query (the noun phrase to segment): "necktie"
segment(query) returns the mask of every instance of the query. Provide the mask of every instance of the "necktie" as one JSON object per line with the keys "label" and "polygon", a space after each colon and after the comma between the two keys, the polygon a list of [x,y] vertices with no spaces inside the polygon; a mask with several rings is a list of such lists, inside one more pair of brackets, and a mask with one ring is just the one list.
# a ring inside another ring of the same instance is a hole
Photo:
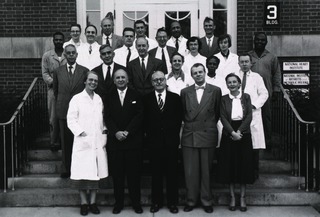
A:
{"label": "necktie", "polygon": [[128,46],[127,50],[128,48],[128,52],[126,60],[126,64],[127,66],[130,60],[131,54],[131,50]]}
{"label": "necktie", "polygon": [[108,65],[108,68],[106,76],[105,81],[110,81],[111,79],[111,67],[112,66]]}
{"label": "necktie", "polygon": [[161,112],[162,111],[163,111],[164,104],[162,99],[161,96],[163,94],[159,93],[158,96],[158,106]]}
{"label": "necktie", "polygon": [[92,46],[90,44],[89,49],[89,54],[93,53],[92,52]]}
{"label": "necktie", "polygon": [[107,36],[106,41],[106,45],[109,45],[110,47],[109,36]]}
{"label": "necktie", "polygon": [[178,51],[179,49],[179,43],[178,39],[176,39],[175,46]]}
{"label": "necktie", "polygon": [[211,39],[208,39],[208,46],[210,50],[211,47]]}
{"label": "necktie", "polygon": [[164,63],[163,70],[164,74],[167,74],[168,73],[167,68],[166,60],[164,52],[164,48],[162,48],[162,59],[163,65]]}
{"label": "necktie", "polygon": [[146,67],[144,62],[144,58],[142,58],[142,66],[141,64],[142,69],[142,73],[145,78],[146,71]]}
{"label": "necktie", "polygon": [[242,89],[243,93],[246,85],[247,76],[247,72],[244,72],[242,80]]}
{"label": "necktie", "polygon": [[69,71],[69,75],[71,78],[73,74],[72,71],[73,66],[71,65],[68,67],[69,69],[68,73]]}
{"label": "necktie", "polygon": [[122,106],[123,106],[124,98],[124,93],[122,90],[120,93],[120,101]]}

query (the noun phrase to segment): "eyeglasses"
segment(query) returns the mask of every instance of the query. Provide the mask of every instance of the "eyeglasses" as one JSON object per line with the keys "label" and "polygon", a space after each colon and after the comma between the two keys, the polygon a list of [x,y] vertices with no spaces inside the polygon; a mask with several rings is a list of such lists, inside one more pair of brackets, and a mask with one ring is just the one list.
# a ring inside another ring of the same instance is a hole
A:
{"label": "eyeglasses", "polygon": [[96,32],[94,31],[86,31],[87,34],[96,34]]}
{"label": "eyeglasses", "polygon": [[152,81],[156,83],[156,82],[160,82],[160,83],[164,81],[166,79],[164,78],[156,78],[152,80]]}
{"label": "eyeglasses", "polygon": [[66,55],[73,55],[77,53],[76,51],[69,51],[64,53],[68,54]]}
{"label": "eyeglasses", "polygon": [[71,31],[71,33],[79,33],[81,32],[77,30],[75,31]]}

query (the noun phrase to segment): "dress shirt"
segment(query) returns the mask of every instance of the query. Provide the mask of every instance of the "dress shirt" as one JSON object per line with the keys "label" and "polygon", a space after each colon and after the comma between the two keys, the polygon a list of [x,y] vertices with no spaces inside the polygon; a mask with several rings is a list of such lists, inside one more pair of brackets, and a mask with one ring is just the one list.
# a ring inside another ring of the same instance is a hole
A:
{"label": "dress shirt", "polygon": [[158,98],[159,98],[158,94],[161,94],[161,98],[163,102],[163,105],[165,105],[166,94],[166,90],[164,90],[164,91],[160,93],[160,92],[155,91],[155,94],[157,101],[158,104]]}
{"label": "dress shirt", "polygon": [[[79,47],[78,52],[77,63],[91,70],[96,67],[103,63],[100,57],[100,53],[99,51],[100,45],[96,42],[95,42],[91,44],[88,43],[85,43]],[[91,55],[89,52],[90,46],[91,45],[91,50],[92,48]]]}
{"label": "dress shirt", "polygon": [[[213,36],[210,38],[206,37],[206,41],[209,47],[212,47],[213,39],[214,41],[214,36]],[[210,43],[209,45],[209,41],[210,39]]]}
{"label": "dress shirt", "polygon": [[[75,62],[72,66],[71,64],[72,68],[71,70],[72,74],[74,74],[76,66],[76,64]],[[70,66],[67,62],[67,70],[69,73],[69,68]]]}
{"label": "dress shirt", "polygon": [[229,93],[229,98],[232,99],[232,106],[231,119],[234,120],[242,120],[243,118],[243,110],[241,102],[241,97],[242,95],[241,90],[238,96],[234,96]]}
{"label": "dress shirt", "polygon": [[157,47],[157,49],[155,57],[156,58],[160,60],[162,60],[162,49],[163,49],[166,62],[167,70],[167,72],[170,72],[171,68],[170,56],[169,55],[167,48],[167,46],[163,47],[165,48]]}
{"label": "dress shirt", "polygon": [[104,62],[102,65],[103,75],[104,79],[106,79],[108,68],[108,66],[112,67],[110,69],[110,77],[112,80],[113,71],[114,67],[114,63],[113,61],[110,65],[106,65]]}
{"label": "dress shirt", "polygon": [[[147,55],[147,56],[143,58],[144,59],[143,63],[144,61],[145,67],[147,70],[148,56],[150,55]],[[142,66],[142,58],[139,56],[140,66],[141,68]]]}
{"label": "dress shirt", "polygon": [[[186,43],[187,45],[187,39],[185,38],[181,35],[178,39],[179,47],[178,51],[181,55],[185,56],[190,52],[187,49]],[[170,46],[175,48],[176,38],[175,38],[172,36],[167,42],[167,46]]]}
{"label": "dress shirt", "polygon": [[[125,67],[126,67],[126,61],[128,53],[128,46],[127,48],[124,44],[122,47],[115,50],[114,53],[115,53],[114,62]],[[131,52],[130,61],[138,57],[139,56],[137,51],[135,47],[133,46],[130,47]]]}
{"label": "dress shirt", "polygon": [[180,95],[181,90],[186,87],[189,86],[185,78],[185,75],[182,71],[181,74],[177,79],[173,76],[172,72],[167,75],[166,74],[167,80],[167,89],[172,92],[177,94]]}
{"label": "dress shirt", "polygon": [[199,86],[196,84],[195,83],[196,92],[197,100],[199,104],[200,104],[203,94],[206,84],[205,82],[203,85]]}
{"label": "dress shirt", "polygon": [[[120,90],[117,88],[118,93],[121,104],[122,103],[124,103],[124,101],[126,94],[128,88],[127,87],[123,90]],[[121,102],[121,92],[123,92],[123,101]]]}
{"label": "dress shirt", "polygon": [[[102,39],[102,44],[106,44],[107,37],[104,33]],[[112,37],[113,33],[111,33],[108,37],[110,46],[112,46]]]}
{"label": "dress shirt", "polygon": [[215,77],[210,77],[207,75],[206,74],[206,79],[205,79],[207,83],[211,84],[220,88],[223,96],[224,95],[225,95],[229,93],[229,91],[227,87],[225,79],[221,79],[223,78],[216,75]]}
{"label": "dress shirt", "polygon": [[71,44],[76,46],[76,50],[77,49],[82,45],[86,42],[83,42],[80,38],[79,41],[80,42],[76,43],[72,40],[74,39],[70,39],[70,40],[66,42],[63,44],[63,48],[64,48],[68,45]]}

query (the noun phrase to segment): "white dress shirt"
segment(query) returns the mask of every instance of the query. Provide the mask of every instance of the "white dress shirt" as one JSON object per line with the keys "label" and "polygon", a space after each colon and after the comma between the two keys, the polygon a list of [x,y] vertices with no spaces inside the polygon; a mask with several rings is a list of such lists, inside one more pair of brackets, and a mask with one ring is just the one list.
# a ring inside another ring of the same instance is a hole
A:
{"label": "white dress shirt", "polygon": [[[115,50],[114,53],[115,53],[114,62],[125,67],[126,67],[126,61],[128,53],[128,46],[127,48],[124,44],[122,47]],[[139,56],[137,51],[135,47],[133,46],[129,47],[131,54],[129,61],[130,61],[138,57]]]}
{"label": "white dress shirt", "polygon": [[[102,36],[102,44],[106,44],[107,37],[104,33]],[[113,33],[112,33],[108,36],[109,42],[109,44],[112,45],[112,37]]]}
{"label": "white dress shirt", "polygon": [[[71,71],[73,75],[74,74],[76,66],[76,64],[75,62],[72,66],[72,67]],[[67,70],[69,73],[69,68],[70,66],[67,62]]]}
{"label": "white dress shirt", "polygon": [[165,105],[166,94],[166,90],[164,90],[164,91],[160,93],[160,92],[155,91],[155,95],[157,100],[157,104],[159,100],[159,94],[161,94],[161,95],[160,99],[161,98],[163,102],[163,105]]}
{"label": "white dress shirt", "polygon": [[102,66],[103,76],[105,80],[107,75],[109,65],[110,67],[110,78],[112,78],[114,66],[114,62],[111,63],[113,64],[107,65],[104,63],[103,62]]}
{"label": "white dress shirt", "polygon": [[[187,49],[187,39],[185,38],[181,35],[178,39],[179,47],[178,51],[181,55],[185,56],[190,52]],[[176,38],[175,38],[172,36],[167,42],[167,46],[170,46],[175,48]]]}
{"label": "white dress shirt", "polygon": [[165,48],[157,47],[157,49],[155,57],[156,58],[160,60],[162,60],[162,48],[163,50],[166,62],[167,70],[167,72],[170,72],[171,70],[171,65],[170,58],[167,48],[167,46],[163,47]]}
{"label": "white dress shirt", "polygon": [[117,89],[120,101],[122,105],[123,105],[126,93],[128,88],[127,87],[123,90],[121,90]]}
{"label": "white dress shirt", "polygon": [[[85,43],[81,46],[79,47],[78,52],[77,63],[88,68],[90,70],[98,66],[103,62],[100,57],[100,53],[99,51],[100,45],[96,42],[95,42],[91,44],[87,43]],[[90,48],[90,44],[91,46],[91,53],[89,52]]]}
{"label": "white dress shirt", "polygon": [[206,84],[205,82],[203,85],[199,86],[196,84],[195,83],[195,88],[202,87],[204,88],[197,89],[196,92],[197,100],[199,104],[200,104],[203,94]]}
{"label": "white dress shirt", "polygon": [[[180,95],[181,90],[190,85],[187,83],[186,76],[184,74],[176,79],[174,76],[170,73],[166,75],[167,83],[167,87],[168,91],[175,93],[179,95]],[[182,71],[181,73],[183,73]]]}

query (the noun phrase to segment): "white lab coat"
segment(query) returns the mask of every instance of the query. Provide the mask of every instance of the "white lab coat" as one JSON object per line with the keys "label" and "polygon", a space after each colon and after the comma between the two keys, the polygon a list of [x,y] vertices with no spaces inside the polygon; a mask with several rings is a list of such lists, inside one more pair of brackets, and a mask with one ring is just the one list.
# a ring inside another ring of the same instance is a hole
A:
{"label": "white lab coat", "polygon": [[[76,95],[71,99],[67,115],[67,121],[68,127],[74,135],[74,139],[72,155],[71,170],[71,179],[76,180],[98,180],[108,176],[108,168],[106,150],[107,135],[101,133],[106,129],[103,120],[103,104],[99,95],[95,94],[94,95],[92,100],[85,89],[82,92]],[[88,135],[84,137],[79,135],[84,132]]]}
{"label": "white lab coat", "polygon": [[238,62],[238,55],[235,54],[230,52],[228,57],[226,60],[225,58],[221,53],[220,51],[219,53],[214,56],[219,57],[220,63],[216,71],[216,75],[225,79],[226,76],[231,73],[236,73],[234,74],[239,75],[240,68]]}
{"label": "white lab coat", "polygon": [[[257,108],[253,109],[252,116],[252,121],[250,126],[251,132],[252,137],[253,149],[264,149],[266,148],[264,132],[263,124],[262,119],[261,107],[262,107],[268,98],[268,92],[264,84],[264,82],[261,76],[257,73],[250,71],[248,72],[247,73],[247,77],[246,84],[244,92],[250,95],[251,99],[251,103]],[[240,77],[242,80],[243,76],[243,72],[241,71],[240,71]]]}

